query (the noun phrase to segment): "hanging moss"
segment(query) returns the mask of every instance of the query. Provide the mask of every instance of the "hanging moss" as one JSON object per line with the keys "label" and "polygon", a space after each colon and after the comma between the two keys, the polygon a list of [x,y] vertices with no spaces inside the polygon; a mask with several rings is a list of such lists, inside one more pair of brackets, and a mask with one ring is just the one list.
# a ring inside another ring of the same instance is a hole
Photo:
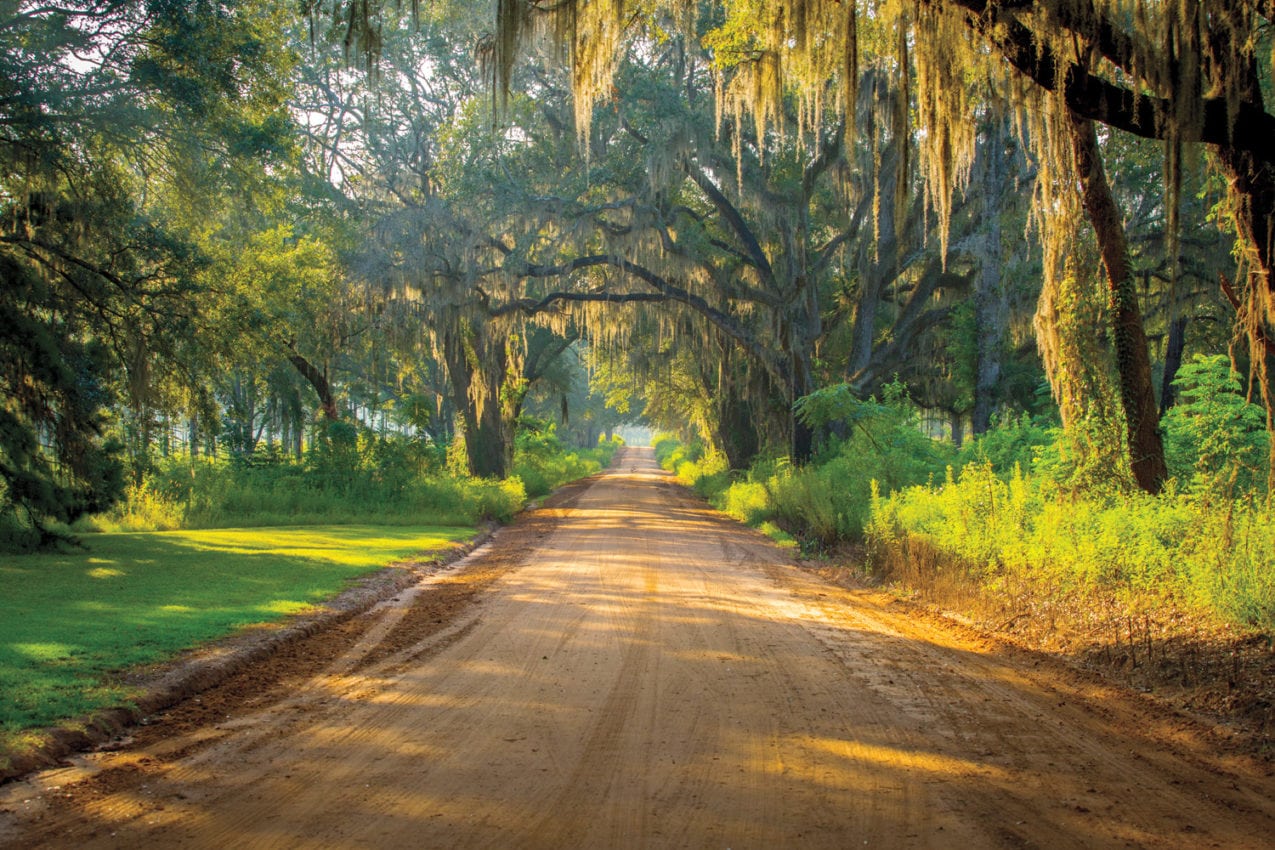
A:
{"label": "hanging moss", "polygon": [[[1133,92],[1131,130],[1166,140],[1166,207],[1171,228],[1176,227],[1182,143],[1205,136],[1206,98],[1223,102],[1228,126],[1235,127],[1245,108],[1261,102],[1252,70],[1259,58],[1265,5],[1254,0],[1055,0],[1003,6],[972,0],[725,0],[704,41],[717,55],[716,90],[719,124],[729,123],[738,163],[746,116],[762,153],[770,129],[783,134],[784,97],[797,98],[798,136],[822,125],[829,111],[847,117],[847,133],[854,133],[854,108],[862,69],[890,57],[903,88],[915,95],[908,125],[915,134],[920,169],[945,250],[953,194],[964,189],[973,155],[975,83],[988,80],[991,89],[1017,92],[1017,107],[1031,114],[1045,88],[1064,96],[1069,74],[1087,74]],[[550,33],[570,49],[578,131],[586,139],[595,104],[608,98],[627,29],[634,22],[664,14],[693,38],[700,5],[689,0],[648,0],[638,3],[615,0],[559,0],[551,4],[502,0],[499,10],[500,43],[513,46],[530,32]],[[1044,167],[1064,172],[1069,159],[1055,137],[1025,131]],[[1270,282],[1262,280],[1258,297],[1263,322],[1275,319]],[[1057,134],[1056,122],[1033,119],[1025,129]],[[1037,76],[1029,87],[1010,68],[1014,65]],[[1275,246],[1262,244],[1250,247],[1267,257]],[[512,46],[501,54],[505,63],[513,62]],[[897,189],[906,188],[906,166]],[[1256,212],[1270,219],[1275,209]]]}

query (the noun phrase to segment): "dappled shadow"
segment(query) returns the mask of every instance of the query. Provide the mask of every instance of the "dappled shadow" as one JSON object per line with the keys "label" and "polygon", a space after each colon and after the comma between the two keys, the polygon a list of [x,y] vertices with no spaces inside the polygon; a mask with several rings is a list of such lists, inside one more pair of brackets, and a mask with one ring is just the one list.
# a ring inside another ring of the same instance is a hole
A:
{"label": "dappled shadow", "polygon": [[773,548],[758,535],[722,520],[628,454],[552,526],[532,527],[515,539],[521,564],[442,630],[364,670],[336,665],[283,704],[223,721],[178,757],[159,748],[127,757],[146,779],[120,782],[59,823],[57,836],[90,846],[561,847],[946,847],[1263,846],[1272,832],[1271,783],[1248,779],[1220,789],[1216,774],[1168,751],[1147,729],[1112,722],[1116,703],[1068,704],[1072,697],[1008,659],[855,599],[853,594],[786,574]]}

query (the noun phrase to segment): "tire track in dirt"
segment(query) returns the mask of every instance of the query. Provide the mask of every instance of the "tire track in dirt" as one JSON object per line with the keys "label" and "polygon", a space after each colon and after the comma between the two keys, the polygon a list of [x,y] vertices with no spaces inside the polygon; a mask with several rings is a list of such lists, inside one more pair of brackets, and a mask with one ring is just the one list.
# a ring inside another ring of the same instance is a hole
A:
{"label": "tire track in dirt", "polygon": [[18,846],[155,847],[838,847],[1267,847],[1275,828],[1275,782],[1252,763],[1215,757],[1192,731],[1127,694],[1057,674],[1038,659],[931,621],[875,592],[839,588],[792,566],[763,538],[706,510],[655,468],[648,451],[628,449],[611,471],[500,533],[488,549],[367,615],[323,665],[247,703],[216,702],[203,719],[139,730],[133,746],[84,758],[79,766],[3,792],[0,807],[11,811],[3,836]]}

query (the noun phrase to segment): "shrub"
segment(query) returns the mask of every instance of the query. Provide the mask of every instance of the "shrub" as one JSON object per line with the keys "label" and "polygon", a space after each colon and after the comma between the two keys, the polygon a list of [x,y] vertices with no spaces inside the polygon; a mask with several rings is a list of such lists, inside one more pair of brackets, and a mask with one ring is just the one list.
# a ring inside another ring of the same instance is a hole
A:
{"label": "shrub", "polygon": [[873,481],[885,493],[931,480],[953,457],[951,445],[931,439],[920,430],[916,412],[900,383],[885,386],[882,401],[857,399],[845,386],[835,387],[808,396],[799,403],[798,412],[813,426],[829,427],[840,422],[847,432],[845,439],[828,442],[813,464],[801,469],[780,469],[767,482],[778,517],[796,535],[828,545],[840,540],[860,540],[869,515]]}
{"label": "shrub", "polygon": [[78,530],[113,532],[125,531],[158,531],[175,530],[182,527],[185,519],[185,508],[176,499],[157,488],[149,481],[130,485],[126,488],[123,499],[106,514],[86,519]]}
{"label": "shrub", "polygon": [[1224,500],[1264,490],[1269,441],[1263,408],[1246,401],[1239,375],[1232,371],[1228,359],[1221,355],[1207,356],[1195,355],[1190,363],[1181,368],[1174,382],[1181,395],[1181,401],[1167,412],[1163,421],[1166,455],[1171,473],[1196,493],[1212,492]]}
{"label": "shrub", "polygon": [[765,484],[761,482],[748,480],[740,480],[732,483],[722,492],[714,506],[725,513],[751,526],[757,526],[773,518],[775,511]]}
{"label": "shrub", "polygon": [[776,516],[784,528],[803,538],[812,538],[823,544],[833,543],[854,522],[847,514],[847,509],[853,511],[853,497],[849,488],[830,485],[817,468],[804,469],[790,469],[772,477],[767,486],[774,506]]}
{"label": "shrub", "polygon": [[731,476],[726,456],[715,452],[701,454],[698,458],[683,460],[675,465],[675,469],[678,480],[694,489],[700,496],[712,500],[719,496],[731,483]]}
{"label": "shrub", "polygon": [[462,489],[468,509],[466,513],[478,518],[503,522],[509,522],[526,502],[528,495],[522,481],[515,476],[501,481],[482,479],[470,479],[464,482]]}
{"label": "shrub", "polygon": [[658,435],[653,442],[654,451],[657,462],[665,469],[677,473],[678,469],[682,463],[699,461],[705,455],[706,447],[702,442],[697,440],[685,445],[676,438],[669,435]]}
{"label": "shrub", "polygon": [[958,456],[957,468],[962,468],[971,463],[988,463],[998,475],[1007,476],[1017,467],[1024,471],[1031,471],[1034,462],[1043,448],[1051,445],[1057,439],[1058,431],[1040,420],[1025,413],[1018,417],[1010,417],[998,420],[984,433],[966,441],[962,446]]}
{"label": "shrub", "polygon": [[523,482],[528,497],[535,498],[545,495],[567,482],[591,475],[610,463],[615,451],[620,444],[613,441],[600,441],[597,448],[578,452],[569,450],[561,443],[552,424],[534,423],[524,428],[517,436],[515,446],[514,473]]}
{"label": "shrub", "polygon": [[[1134,613],[1148,612],[1170,601],[1232,622],[1269,629],[1275,627],[1275,577],[1268,566],[1275,561],[1275,527],[1271,508],[1251,502],[1223,502],[1169,489],[1158,497],[1139,492],[1116,495],[1091,493],[1059,498],[1053,481],[1043,476],[1026,476],[1018,469],[1008,477],[998,476],[990,463],[969,465],[937,486],[917,486],[874,497],[866,530],[870,546],[913,582],[944,582],[943,576],[918,576],[919,569],[951,573],[946,580],[967,583],[972,591],[1003,595],[1015,588],[1043,599],[1102,597]],[[924,553],[925,565],[918,566],[916,553]]]}

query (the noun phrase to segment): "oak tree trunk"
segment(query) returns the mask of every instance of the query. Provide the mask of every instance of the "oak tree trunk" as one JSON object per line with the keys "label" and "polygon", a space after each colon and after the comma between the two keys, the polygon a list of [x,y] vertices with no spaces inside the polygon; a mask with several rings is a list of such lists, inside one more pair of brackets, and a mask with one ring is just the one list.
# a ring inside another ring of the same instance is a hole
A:
{"label": "oak tree trunk", "polygon": [[987,227],[979,271],[974,280],[975,327],[977,332],[974,395],[971,416],[971,432],[980,436],[990,428],[1002,366],[1002,355],[1009,316],[1008,301],[1001,273],[1002,257],[1000,218],[1002,204],[1006,194],[1005,169],[1003,165],[1005,126],[1000,121],[988,128],[984,154],[986,160],[983,183],[984,202],[988,205],[985,216]]}
{"label": "oak tree trunk", "polygon": [[506,478],[511,468],[513,448],[512,421],[508,422],[500,394],[508,369],[504,334],[495,333],[487,324],[475,325],[461,318],[446,331],[443,346],[453,400],[463,427],[468,470],[471,475],[487,478]]}
{"label": "oak tree trunk", "polygon": [[1072,116],[1071,125],[1072,147],[1085,210],[1094,229],[1108,281],[1114,325],[1114,337],[1122,402],[1125,410],[1131,466],[1137,485],[1148,493],[1159,493],[1168,475],[1159,428],[1159,414],[1154,394],[1151,366],[1122,218],[1105,176],[1093,121]]}
{"label": "oak tree trunk", "polygon": [[1185,332],[1188,322],[1188,316],[1178,316],[1170,323],[1168,332],[1162,381],[1161,380],[1160,413],[1162,417],[1176,402],[1176,389],[1173,384],[1182,363],[1185,345]]}
{"label": "oak tree trunk", "polygon": [[289,361],[303,378],[311,385],[319,399],[321,410],[325,419],[331,422],[339,419],[339,413],[334,395],[326,371],[318,368],[301,355],[295,352],[288,357]]}

